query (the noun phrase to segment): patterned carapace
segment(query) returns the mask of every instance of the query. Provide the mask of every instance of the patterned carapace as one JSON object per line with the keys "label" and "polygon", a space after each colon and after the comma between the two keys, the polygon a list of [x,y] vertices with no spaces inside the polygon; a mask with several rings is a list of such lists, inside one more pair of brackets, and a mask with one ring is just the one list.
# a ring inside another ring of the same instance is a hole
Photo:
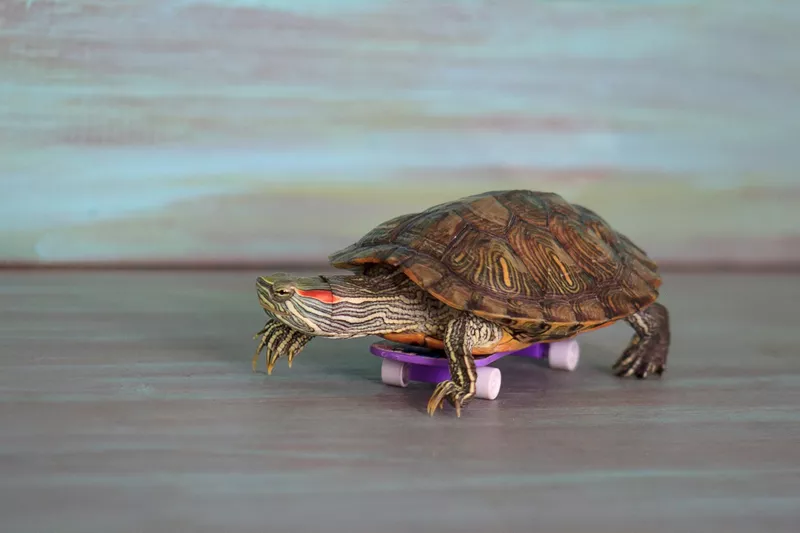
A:
{"label": "patterned carapace", "polygon": [[615,231],[599,216],[587,208],[569,203],[555,193],[514,190],[480,194],[387,221],[369,232],[356,243],[330,257],[332,265],[339,268],[358,268],[366,263],[386,263],[400,268],[421,287],[448,305],[509,326],[555,338],[604,326],[641,310],[656,300],[661,280],[656,264],[625,236]]}

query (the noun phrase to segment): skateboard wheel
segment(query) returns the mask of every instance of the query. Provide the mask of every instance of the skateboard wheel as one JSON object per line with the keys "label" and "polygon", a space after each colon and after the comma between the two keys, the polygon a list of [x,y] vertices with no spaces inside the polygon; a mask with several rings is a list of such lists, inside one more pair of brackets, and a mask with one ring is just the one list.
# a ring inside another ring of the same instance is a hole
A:
{"label": "skateboard wheel", "polygon": [[567,340],[551,343],[549,347],[548,360],[550,368],[562,370],[572,371],[576,369],[578,365],[580,356],[580,350],[578,342],[574,339]]}
{"label": "skateboard wheel", "polygon": [[488,400],[494,400],[498,396],[501,386],[501,371],[496,368],[487,366],[477,368],[476,397]]}
{"label": "skateboard wheel", "polygon": [[405,363],[389,359],[384,359],[381,368],[381,377],[384,384],[406,388],[409,383],[409,365]]}

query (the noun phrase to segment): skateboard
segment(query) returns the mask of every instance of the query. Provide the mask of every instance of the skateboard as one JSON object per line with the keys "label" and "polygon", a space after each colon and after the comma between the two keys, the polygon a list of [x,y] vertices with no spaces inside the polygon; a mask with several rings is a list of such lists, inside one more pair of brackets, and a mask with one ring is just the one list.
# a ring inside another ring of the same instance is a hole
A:
{"label": "skateboard", "polygon": [[[450,379],[449,363],[447,358],[443,352],[422,347],[382,342],[376,342],[369,347],[372,354],[382,358],[381,375],[383,383],[393,386],[406,387],[412,382],[438,383],[444,380]],[[499,369],[488,365],[506,356],[529,357],[539,359],[547,359],[550,368],[571,371],[577,368],[580,356],[580,348],[575,338],[556,342],[533,344],[521,350],[508,352],[500,352],[485,356],[475,358],[477,376],[476,389],[476,398],[494,400],[498,396],[501,385],[501,373]]]}

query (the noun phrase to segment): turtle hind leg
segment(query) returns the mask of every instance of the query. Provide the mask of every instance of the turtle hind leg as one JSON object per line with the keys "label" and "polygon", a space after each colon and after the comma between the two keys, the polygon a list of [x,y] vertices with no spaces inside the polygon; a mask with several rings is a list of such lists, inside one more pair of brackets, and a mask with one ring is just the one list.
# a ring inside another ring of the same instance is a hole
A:
{"label": "turtle hind leg", "polygon": [[612,367],[616,375],[620,377],[628,377],[633,376],[642,379],[654,374],[660,375],[665,371],[670,343],[670,331],[669,314],[665,306],[659,303],[654,303],[645,309],[625,319],[636,331],[627,348]]}

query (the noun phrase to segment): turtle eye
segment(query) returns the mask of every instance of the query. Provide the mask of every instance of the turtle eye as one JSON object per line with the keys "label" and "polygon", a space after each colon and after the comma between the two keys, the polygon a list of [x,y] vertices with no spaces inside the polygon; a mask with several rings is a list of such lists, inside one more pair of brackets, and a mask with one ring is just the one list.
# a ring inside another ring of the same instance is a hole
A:
{"label": "turtle eye", "polygon": [[294,286],[290,284],[284,283],[279,283],[272,286],[274,287],[272,289],[275,297],[280,300],[287,300],[294,294],[295,290]]}

